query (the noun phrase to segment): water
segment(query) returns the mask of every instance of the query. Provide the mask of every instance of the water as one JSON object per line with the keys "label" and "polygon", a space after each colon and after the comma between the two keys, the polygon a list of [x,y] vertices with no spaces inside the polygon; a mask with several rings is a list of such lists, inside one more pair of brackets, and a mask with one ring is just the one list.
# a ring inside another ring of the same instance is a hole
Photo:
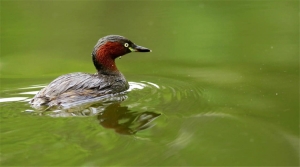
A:
{"label": "water", "polygon": [[[32,1],[1,1],[1,53],[0,66],[1,72],[0,105],[1,119],[0,162],[1,166],[108,166],[112,165],[117,166],[173,166],[177,165],[198,166],[299,166],[299,3],[295,1],[201,1],[173,2],[131,1],[99,1],[48,1],[44,2]],[[153,52],[149,53],[131,53],[117,60],[117,65],[130,83],[131,89],[126,95],[126,100],[116,103],[107,102],[88,105],[84,112],[72,114],[61,112],[36,112],[27,104],[36,92],[60,75],[73,72],[95,72],[90,54],[98,39],[109,34],[119,34],[127,37],[137,44],[150,48]]]}

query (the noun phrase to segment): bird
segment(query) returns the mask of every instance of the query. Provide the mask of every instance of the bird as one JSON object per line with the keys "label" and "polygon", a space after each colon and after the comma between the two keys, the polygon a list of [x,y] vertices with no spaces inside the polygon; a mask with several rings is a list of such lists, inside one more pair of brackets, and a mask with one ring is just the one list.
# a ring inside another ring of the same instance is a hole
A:
{"label": "bird", "polygon": [[100,97],[107,95],[112,95],[120,93],[126,91],[129,87],[128,83],[124,76],[118,69],[115,62],[115,59],[131,52],[151,52],[151,50],[145,47],[137,45],[130,40],[122,36],[118,35],[109,35],[99,39],[94,48],[92,52],[92,60],[97,72],[94,74],[79,72],[62,75],[55,79],[48,85],[39,91],[29,102],[32,107],[38,109],[46,109],[47,110],[56,107],[62,106],[66,104],[95,98]]}

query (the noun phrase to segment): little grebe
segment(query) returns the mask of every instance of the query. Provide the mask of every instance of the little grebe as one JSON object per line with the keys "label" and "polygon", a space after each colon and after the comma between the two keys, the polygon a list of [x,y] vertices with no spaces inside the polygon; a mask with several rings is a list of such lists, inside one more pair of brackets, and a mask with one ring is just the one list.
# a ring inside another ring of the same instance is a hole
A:
{"label": "little grebe", "polygon": [[38,92],[33,98],[30,102],[31,106],[38,109],[45,107],[49,108],[54,106],[58,106],[66,103],[70,103],[82,100],[85,100],[110,94],[114,94],[126,91],[129,87],[128,83],[122,73],[119,72],[117,68],[115,63],[115,59],[128,53],[133,52],[151,52],[151,50],[147,48],[137,45],[132,42],[124,37],[117,35],[109,35],[100,39],[95,46],[92,54],[92,58],[94,65],[98,71],[96,74],[80,73],[74,73],[63,75],[59,77],[54,80],[47,86]]}

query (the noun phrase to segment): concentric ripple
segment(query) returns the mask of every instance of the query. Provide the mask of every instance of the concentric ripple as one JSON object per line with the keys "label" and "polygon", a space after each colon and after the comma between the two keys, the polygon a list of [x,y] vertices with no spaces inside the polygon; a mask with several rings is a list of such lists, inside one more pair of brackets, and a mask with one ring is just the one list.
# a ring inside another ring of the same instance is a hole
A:
{"label": "concentric ripple", "polygon": [[[198,105],[202,103],[208,99],[203,99],[203,89],[200,87],[187,82],[166,78],[156,78],[156,82],[141,81],[139,82],[130,82],[130,85],[134,88],[130,90],[128,96],[129,98],[122,103],[133,108],[137,108],[140,110],[158,110],[161,112],[174,108],[174,109],[187,110],[192,106],[196,104]],[[151,80],[155,80],[152,77]]]}
{"label": "concentric ripple", "polygon": [[[129,82],[130,88],[125,92],[113,95],[109,95],[102,97],[87,100],[65,105],[58,109],[50,112],[45,112],[51,116],[84,116],[95,115],[102,111],[99,108],[100,105],[103,111],[104,108],[112,103],[119,102],[131,108],[135,108],[139,110],[160,110],[161,107],[165,108],[176,107],[177,109],[181,107],[187,109],[190,105],[201,102],[203,91],[202,89],[187,82],[166,78],[154,78],[148,79],[155,82],[145,81],[141,81],[135,82],[133,81]],[[29,107],[28,103],[33,96],[41,89],[46,85],[34,85],[30,86],[0,93],[6,97],[0,98],[0,103],[20,102],[24,102],[28,108],[24,111],[34,113],[38,111],[36,111],[30,107]],[[94,106],[97,106],[97,110],[93,109]]]}
{"label": "concentric ripple", "polygon": [[[171,114],[179,114],[182,112],[188,112],[189,107],[203,103],[203,90],[199,86],[195,86],[188,82],[166,78],[148,77],[147,80],[139,81],[133,81],[129,82],[130,88],[125,92],[114,95],[109,95],[84,101],[79,101],[75,103],[67,104],[55,110],[47,111],[38,111],[31,108],[29,102],[32,97],[41,89],[46,85],[33,85],[28,87],[20,88],[16,90],[7,90],[1,92],[0,105],[7,111],[6,114],[10,112],[23,112],[27,114],[39,116],[62,117],[80,117],[95,116],[98,120],[100,125],[106,128],[114,129],[117,133],[126,134],[134,134],[139,131],[154,126],[153,121],[162,114],[168,114],[168,112],[175,112]],[[14,106],[19,106],[20,111],[12,110],[10,106]]]}

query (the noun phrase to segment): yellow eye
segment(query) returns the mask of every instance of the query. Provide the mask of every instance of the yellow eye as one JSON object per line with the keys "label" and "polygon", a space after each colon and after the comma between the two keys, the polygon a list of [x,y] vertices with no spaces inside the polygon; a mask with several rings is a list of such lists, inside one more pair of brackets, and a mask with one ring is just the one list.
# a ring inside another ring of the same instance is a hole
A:
{"label": "yellow eye", "polygon": [[127,43],[125,43],[124,46],[127,47],[130,45]]}

